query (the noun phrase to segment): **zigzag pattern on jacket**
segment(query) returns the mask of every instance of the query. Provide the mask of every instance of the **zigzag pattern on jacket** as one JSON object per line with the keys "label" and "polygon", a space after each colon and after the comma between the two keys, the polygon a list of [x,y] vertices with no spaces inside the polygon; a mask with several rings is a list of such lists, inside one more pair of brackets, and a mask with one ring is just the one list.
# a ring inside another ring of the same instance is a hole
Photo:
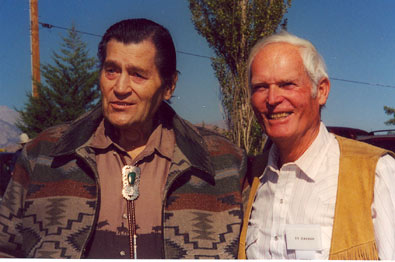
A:
{"label": "zigzag pattern on jacket", "polygon": [[[194,220],[198,220],[199,222],[192,225],[198,228],[198,230],[190,230],[193,232],[198,234],[197,236],[193,236],[188,232],[182,232],[179,226],[167,227],[166,226],[166,230],[171,230],[176,238],[166,239],[166,243],[173,246],[179,252],[179,256],[175,258],[183,258],[187,255],[189,250],[182,247],[181,246],[191,245],[192,250],[199,250],[213,251],[211,252],[198,252],[201,254],[194,255],[193,258],[210,258],[219,259],[218,250],[222,250],[226,252],[223,253],[228,253],[227,257],[232,257],[238,244],[238,240],[236,239],[226,245],[226,234],[238,233],[233,228],[239,230],[239,223],[235,223],[229,224],[225,226],[226,231],[215,236],[210,235],[214,233],[207,230],[214,227],[209,225],[209,214],[194,212],[196,216]],[[200,244],[198,240],[210,240],[209,246],[205,246]],[[181,238],[182,242],[177,243],[174,239]],[[225,247],[220,248],[219,245],[223,245]],[[207,253],[207,256],[202,254]],[[211,253],[213,255],[208,255]],[[218,241],[214,240],[218,239]]]}
{"label": "zigzag pattern on jacket", "polygon": [[[49,230],[50,229],[44,227],[43,225],[44,221],[38,221],[37,216],[38,215],[33,215],[35,214],[25,216],[25,219],[28,220],[31,218],[33,219],[33,224],[38,226],[39,231],[44,233],[46,236],[55,235],[61,235],[63,230],[71,230],[73,227],[73,223],[77,223],[80,224],[83,220],[84,216],[89,216],[90,218],[93,214],[79,213],[77,219],[68,219],[66,225],[63,227],[61,227],[62,223],[59,222],[55,224],[51,223],[47,224],[47,226],[50,225],[58,225],[57,230],[57,232],[52,233],[48,232]],[[63,201],[67,200],[65,199],[56,199],[56,202]],[[50,200],[48,201],[55,202],[54,200]],[[64,209],[63,212],[65,212]]]}
{"label": "zigzag pattern on jacket", "polygon": [[[88,141],[103,118],[100,106],[99,107],[72,123],[59,125],[41,133],[36,139],[26,145],[15,167],[14,173],[0,206],[0,256],[60,258],[79,258],[84,257],[86,247],[97,223],[98,208],[100,204],[95,155],[88,145]],[[197,129],[186,121],[178,117],[168,105],[162,104],[158,111],[166,115],[164,118],[170,121],[176,137],[176,145],[164,191],[163,220],[164,258],[172,259],[181,258],[208,258],[235,259],[237,254],[237,247],[242,215],[242,201],[241,190],[246,167],[246,157],[242,151],[227,141],[224,137],[201,128]]]}

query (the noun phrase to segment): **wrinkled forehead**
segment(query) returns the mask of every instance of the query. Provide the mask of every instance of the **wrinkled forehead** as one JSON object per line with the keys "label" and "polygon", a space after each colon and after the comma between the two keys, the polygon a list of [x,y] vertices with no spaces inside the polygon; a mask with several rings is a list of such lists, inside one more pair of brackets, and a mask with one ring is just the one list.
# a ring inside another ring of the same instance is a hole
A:
{"label": "wrinkled forehead", "polygon": [[251,66],[250,74],[250,78],[251,82],[255,82],[255,80],[261,78],[269,80],[272,79],[273,81],[280,78],[283,79],[289,78],[290,80],[306,72],[303,63],[298,47],[285,43],[271,43],[262,48],[256,55],[253,60]]}
{"label": "wrinkled forehead", "polygon": [[259,50],[258,51],[254,57],[251,64],[254,64],[255,61],[259,59],[259,60],[263,60],[269,63],[270,63],[274,61],[280,62],[278,61],[292,60],[303,63],[301,55],[301,48],[298,46],[283,42],[274,42],[276,43],[271,43],[264,46]]}

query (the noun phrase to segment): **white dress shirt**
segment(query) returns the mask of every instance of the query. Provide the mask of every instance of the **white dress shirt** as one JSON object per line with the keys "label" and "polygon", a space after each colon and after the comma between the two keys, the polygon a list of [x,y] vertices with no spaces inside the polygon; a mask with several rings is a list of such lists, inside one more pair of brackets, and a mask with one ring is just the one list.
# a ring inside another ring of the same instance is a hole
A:
{"label": "white dress shirt", "polygon": [[[246,253],[248,259],[298,259],[295,250],[287,250],[285,230],[287,225],[320,225],[322,250],[311,251],[313,259],[328,259],[330,246],[337,190],[340,151],[338,143],[334,135],[328,132],[325,125],[321,122],[319,134],[312,144],[296,162],[285,163],[279,170],[277,164],[279,156],[274,144],[270,150],[268,164],[260,178],[262,183],[258,187],[249,222],[246,241]],[[380,259],[395,259],[395,158],[385,154],[378,162],[376,169],[372,215],[375,232],[375,237]]]}

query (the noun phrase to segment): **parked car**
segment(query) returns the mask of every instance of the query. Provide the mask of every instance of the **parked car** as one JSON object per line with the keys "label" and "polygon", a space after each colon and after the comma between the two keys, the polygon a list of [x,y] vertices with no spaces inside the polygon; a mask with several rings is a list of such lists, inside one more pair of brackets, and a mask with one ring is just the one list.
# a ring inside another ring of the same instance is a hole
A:
{"label": "parked car", "polygon": [[391,129],[393,130],[380,130],[369,132],[369,134],[365,136],[361,136],[357,138],[357,140],[371,144],[395,152],[395,129]]}
{"label": "parked car", "polygon": [[4,193],[9,181],[11,177],[11,173],[14,167],[15,161],[16,153],[6,152],[0,152],[0,197],[2,197]]}
{"label": "parked car", "polygon": [[353,139],[360,141],[386,149],[395,152],[395,129],[384,130],[380,130],[369,132],[360,129],[347,127],[332,126],[328,126],[327,128],[329,132],[333,133],[337,135]]}
{"label": "parked car", "polygon": [[355,128],[346,127],[332,126],[328,126],[327,128],[329,132],[333,133],[340,136],[353,139],[357,139],[357,137],[362,136],[369,135],[370,133],[364,130],[359,129]]}

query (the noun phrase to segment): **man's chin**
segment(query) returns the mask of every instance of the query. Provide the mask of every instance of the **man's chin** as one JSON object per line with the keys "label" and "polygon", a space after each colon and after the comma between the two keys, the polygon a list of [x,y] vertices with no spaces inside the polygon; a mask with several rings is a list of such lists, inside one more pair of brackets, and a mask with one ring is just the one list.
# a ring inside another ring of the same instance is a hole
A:
{"label": "man's chin", "polygon": [[128,129],[134,126],[136,124],[134,124],[129,121],[122,119],[107,118],[108,122],[114,127],[118,129]]}
{"label": "man's chin", "polygon": [[269,138],[275,142],[276,141],[280,142],[282,141],[286,141],[286,140],[291,138],[292,134],[289,131],[289,129],[284,130],[284,129],[280,128],[282,129],[274,130],[269,128],[269,129],[266,130],[266,133]]}

